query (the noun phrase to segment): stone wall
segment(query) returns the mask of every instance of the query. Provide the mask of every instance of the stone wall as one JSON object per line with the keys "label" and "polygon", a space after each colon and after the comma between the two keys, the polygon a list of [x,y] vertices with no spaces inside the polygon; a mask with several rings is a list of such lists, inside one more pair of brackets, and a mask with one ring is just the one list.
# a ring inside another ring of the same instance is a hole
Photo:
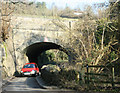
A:
{"label": "stone wall", "polygon": [[10,33],[10,35],[9,39],[6,40],[6,42],[2,43],[1,46],[3,50],[2,53],[2,57],[1,55],[2,58],[1,60],[3,72],[2,74],[4,79],[6,75],[7,76],[11,77],[15,75],[15,71],[18,70],[16,71],[20,71],[20,67],[23,66],[24,62],[23,64],[24,61],[17,61],[19,60],[23,60],[23,58],[20,58],[22,54],[19,54],[19,56],[17,56],[16,49],[15,48],[14,41],[12,37],[12,33]]}
{"label": "stone wall", "polygon": [[2,65],[4,73],[2,73],[4,77],[4,74],[7,74],[7,76],[13,76],[15,71],[14,57],[14,53],[12,40],[8,39],[6,42],[2,43],[2,50],[3,48],[2,55]]}

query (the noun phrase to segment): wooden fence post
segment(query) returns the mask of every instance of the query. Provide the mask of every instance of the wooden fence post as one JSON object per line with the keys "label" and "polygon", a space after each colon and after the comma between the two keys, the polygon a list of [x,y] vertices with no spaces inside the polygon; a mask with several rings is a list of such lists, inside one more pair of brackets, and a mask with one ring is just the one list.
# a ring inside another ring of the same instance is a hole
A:
{"label": "wooden fence post", "polygon": [[86,67],[87,69],[87,84],[89,84],[89,68],[88,63]]}

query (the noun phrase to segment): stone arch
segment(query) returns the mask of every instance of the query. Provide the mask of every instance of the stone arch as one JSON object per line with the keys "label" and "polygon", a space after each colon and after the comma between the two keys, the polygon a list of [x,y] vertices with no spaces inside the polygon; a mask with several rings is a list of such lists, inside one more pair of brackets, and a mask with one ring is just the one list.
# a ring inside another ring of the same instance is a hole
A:
{"label": "stone arch", "polygon": [[[49,42],[57,44],[63,47],[65,45],[61,43],[60,42],[57,38],[51,38],[51,37],[39,34],[30,33],[32,34],[28,37],[30,38],[25,39],[23,43],[21,44],[22,45],[17,48],[21,50],[21,51],[33,44],[41,42]],[[49,41],[45,41],[46,37],[48,40]]]}
{"label": "stone arch", "polygon": [[25,53],[28,58],[29,62],[37,62],[37,59],[38,55],[47,50],[53,49],[57,49],[64,52],[68,55],[68,59],[70,59],[70,55],[69,57],[70,54],[69,53],[71,52],[67,51],[67,49],[63,47],[62,46],[52,42],[39,42],[32,44],[25,48],[24,51],[24,55]]}
{"label": "stone arch", "polygon": [[[29,52],[26,52],[31,49],[30,47],[38,44],[39,46],[39,42],[40,43],[47,46],[48,45],[50,45],[48,46],[52,45],[51,48],[51,49],[56,47],[58,49],[65,52],[68,56],[69,60],[69,62],[72,62],[73,56],[72,58],[73,53],[69,50],[72,50],[67,48],[69,47],[67,45],[69,44],[66,44],[70,41],[65,40],[68,42],[62,41],[60,41],[58,37],[57,39],[57,36],[53,34],[55,32],[52,32],[53,36],[52,37],[49,32],[49,36],[47,33],[41,34],[43,33],[39,31],[35,31],[27,32],[29,31],[20,31],[18,34],[17,31],[15,37],[14,35],[15,48],[16,56],[18,65],[20,66],[18,67],[22,67],[23,64],[27,62],[28,62],[28,57],[25,55],[29,55]],[[46,42],[45,40],[44,42],[44,37],[47,37],[48,39],[48,41]],[[35,56],[36,58],[37,53]],[[34,58],[33,54],[32,57]],[[19,39],[20,37],[22,39]],[[33,61],[30,59],[29,59],[29,60]],[[24,36],[23,33],[23,32],[24,32]],[[18,37],[19,34],[19,38]],[[46,44],[47,43],[47,45]]]}

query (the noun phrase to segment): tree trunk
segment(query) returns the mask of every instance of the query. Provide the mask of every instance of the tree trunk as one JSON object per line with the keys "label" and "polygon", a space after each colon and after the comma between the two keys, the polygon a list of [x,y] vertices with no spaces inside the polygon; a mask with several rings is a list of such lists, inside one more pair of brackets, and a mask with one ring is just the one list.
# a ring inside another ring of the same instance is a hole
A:
{"label": "tree trunk", "polygon": [[105,30],[105,26],[104,26],[102,35],[101,46],[101,50],[103,50],[103,49],[104,37]]}
{"label": "tree trunk", "polygon": [[118,3],[118,24],[119,36],[118,35],[119,39],[118,37],[119,44],[120,42],[120,0]]}
{"label": "tree trunk", "polygon": [[[118,3],[118,34],[119,34],[118,36],[119,48],[120,51],[120,0]],[[119,51],[118,57],[120,60],[120,53]]]}

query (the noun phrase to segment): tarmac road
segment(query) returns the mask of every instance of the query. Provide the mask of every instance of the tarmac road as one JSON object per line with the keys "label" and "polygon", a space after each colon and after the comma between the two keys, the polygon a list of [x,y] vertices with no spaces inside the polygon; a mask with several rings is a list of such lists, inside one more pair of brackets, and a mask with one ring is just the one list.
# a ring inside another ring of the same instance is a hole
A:
{"label": "tarmac road", "polygon": [[2,90],[3,92],[1,93],[62,93],[60,92],[64,93],[62,92],[67,93],[65,92],[69,93],[73,93],[73,91],[64,89],[57,89],[59,88],[55,89],[47,88],[49,89],[45,88],[44,88],[40,85],[41,84],[37,82],[36,77],[15,77],[15,78],[7,83],[8,84],[4,86]]}
{"label": "tarmac road", "polygon": [[16,78],[9,82],[8,85],[6,85],[3,89],[3,91],[30,91],[37,90],[35,91],[41,90],[41,89],[35,78],[36,77],[16,77]]}

